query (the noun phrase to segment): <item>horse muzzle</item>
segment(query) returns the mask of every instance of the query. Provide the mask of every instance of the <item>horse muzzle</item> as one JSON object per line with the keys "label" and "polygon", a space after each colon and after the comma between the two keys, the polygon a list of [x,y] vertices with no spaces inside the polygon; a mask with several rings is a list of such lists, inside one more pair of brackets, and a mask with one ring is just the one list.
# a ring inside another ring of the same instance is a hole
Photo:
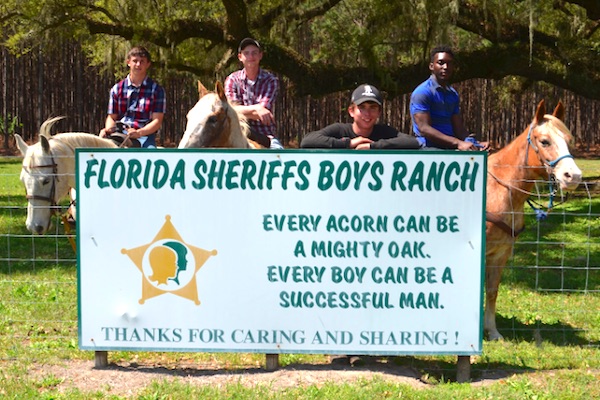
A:
{"label": "horse muzzle", "polygon": [[565,159],[554,169],[553,174],[559,183],[562,190],[573,190],[581,183],[582,179],[582,173],[575,163],[573,159]]}
{"label": "horse muzzle", "polygon": [[28,222],[26,225],[28,230],[32,233],[38,235],[42,235],[46,233],[49,230],[51,226],[51,219],[49,218],[46,224],[41,223],[37,222]]}
{"label": "horse muzzle", "polygon": [[58,211],[52,206],[35,206],[30,203],[28,206],[28,210],[27,214],[26,225],[27,229],[33,234],[42,235],[50,229],[52,225],[52,216]]}

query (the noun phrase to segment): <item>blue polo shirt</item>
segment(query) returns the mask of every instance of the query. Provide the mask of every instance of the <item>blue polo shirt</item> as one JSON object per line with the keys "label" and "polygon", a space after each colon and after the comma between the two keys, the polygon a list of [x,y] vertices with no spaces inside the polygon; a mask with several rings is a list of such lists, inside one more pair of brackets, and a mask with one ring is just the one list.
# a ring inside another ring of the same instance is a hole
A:
{"label": "blue polo shirt", "polygon": [[434,74],[428,79],[415,88],[411,96],[410,107],[410,112],[413,123],[413,129],[418,141],[422,147],[436,147],[436,145],[428,141],[422,136],[414,119],[414,114],[419,113],[429,113],[431,118],[431,126],[446,135],[454,137],[455,136],[451,122],[451,117],[456,114],[460,113],[458,92],[450,86],[444,87],[438,84]]}

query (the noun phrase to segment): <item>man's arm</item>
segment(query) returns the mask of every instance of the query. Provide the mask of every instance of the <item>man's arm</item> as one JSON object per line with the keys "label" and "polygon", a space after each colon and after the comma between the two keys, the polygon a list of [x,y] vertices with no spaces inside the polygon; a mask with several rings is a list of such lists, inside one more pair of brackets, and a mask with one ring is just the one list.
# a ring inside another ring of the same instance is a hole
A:
{"label": "man's arm", "polygon": [[244,106],[236,106],[236,109],[240,112],[249,120],[256,120],[260,121],[263,125],[272,125],[275,121],[272,112],[261,104],[254,104],[256,105]]}
{"label": "man's arm", "polygon": [[415,137],[398,131],[395,137],[385,138],[378,139],[373,141],[370,145],[370,149],[420,149],[420,144]]}
{"label": "man's arm", "polygon": [[242,103],[241,99],[237,94],[236,88],[236,83],[234,77],[234,73],[232,73],[225,79],[224,86],[225,95],[229,101],[238,105]]}
{"label": "man's arm", "polygon": [[[422,136],[434,143],[437,147],[445,149],[472,150],[476,150],[475,146],[471,143],[466,142],[457,137],[446,135],[431,126],[431,117],[429,113],[419,112],[412,115]],[[452,117],[454,122],[454,117],[459,114],[456,114]]]}
{"label": "man's arm", "polygon": [[260,99],[258,103],[253,105],[244,105],[239,107],[239,109],[246,118],[250,120],[258,120],[264,125],[271,125],[275,123],[275,119],[272,110],[278,91],[279,85],[277,77],[273,75],[267,75],[267,79],[262,85],[258,94]]}
{"label": "man's arm", "polygon": [[464,141],[469,135],[469,133],[465,127],[463,121],[462,115],[460,114],[454,114],[451,118],[451,122],[455,136],[459,139]]}
{"label": "man's arm", "polygon": [[157,132],[161,128],[164,117],[164,113],[153,113],[151,116],[151,121],[143,127],[138,129],[132,128],[128,128],[128,133],[131,138],[135,139],[139,138],[143,136],[147,136]]}
{"label": "man's arm", "polygon": [[225,94],[229,101],[236,104],[236,110],[244,115],[249,120],[259,121],[265,125],[270,125],[275,123],[274,116],[270,109],[275,99],[278,89],[278,82],[276,78],[271,79],[265,86],[264,91],[261,95],[261,99],[260,103],[249,105],[243,105],[241,94],[236,89],[237,81],[233,73],[226,78],[224,86]]}
{"label": "man's arm", "polygon": [[302,148],[350,148],[350,138],[343,133],[342,124],[337,124],[337,123],[328,126],[320,130],[308,133],[302,140],[300,146]]}
{"label": "man's arm", "polygon": [[463,119],[461,114],[456,114],[452,117],[451,121],[455,134],[462,140],[472,144],[472,146],[469,150],[489,150],[489,142],[474,142],[475,139],[473,138],[469,141],[466,139],[471,136],[466,128],[463,123]]}
{"label": "man's arm", "polygon": [[112,129],[116,126],[116,122],[118,118],[118,114],[109,114],[106,119],[105,122],[105,126],[104,128],[100,130],[99,136],[101,137],[105,137],[109,136]]}

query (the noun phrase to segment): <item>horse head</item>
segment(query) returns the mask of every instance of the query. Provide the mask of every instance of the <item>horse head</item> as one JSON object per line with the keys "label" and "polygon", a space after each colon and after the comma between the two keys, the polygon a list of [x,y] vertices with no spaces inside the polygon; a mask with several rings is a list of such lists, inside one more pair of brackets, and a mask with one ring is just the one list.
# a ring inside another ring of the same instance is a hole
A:
{"label": "horse head", "polygon": [[582,174],[569,150],[569,143],[572,139],[571,134],[563,122],[565,111],[563,104],[559,101],[552,115],[546,114],[545,103],[543,99],[539,104],[534,118],[529,128],[527,137],[528,147],[527,158],[532,159],[538,158],[539,165],[544,167],[550,179],[556,179],[562,190],[571,190],[578,186],[581,181]]}
{"label": "horse head", "polygon": [[199,100],[193,108],[188,112],[186,129],[178,148],[249,148],[247,137],[247,126],[243,118],[228,101],[221,83],[217,80],[215,92],[210,92],[198,81]]}
{"label": "horse head", "polygon": [[43,234],[51,227],[51,216],[59,210],[58,204],[61,199],[69,194],[69,189],[75,188],[75,149],[80,147],[107,148],[117,148],[118,146],[111,141],[88,133],[76,132],[60,133],[54,136],[49,135],[52,125],[64,117],[57,117],[45,121],[40,128],[39,139],[38,143],[28,146],[21,136],[14,134],[19,151],[24,156],[20,178],[26,190],[26,197],[28,201],[28,211],[26,223],[27,229],[35,234]]}
{"label": "horse head", "polygon": [[41,134],[39,142],[34,145],[28,146],[20,135],[14,134],[17,146],[24,157],[20,178],[26,190],[26,197],[28,202],[26,226],[28,230],[35,234],[43,234],[50,228],[52,215],[57,212],[59,199],[67,195],[70,186],[69,177],[66,176],[68,168],[67,163],[73,163],[60,154],[55,152],[52,145],[54,141]]}

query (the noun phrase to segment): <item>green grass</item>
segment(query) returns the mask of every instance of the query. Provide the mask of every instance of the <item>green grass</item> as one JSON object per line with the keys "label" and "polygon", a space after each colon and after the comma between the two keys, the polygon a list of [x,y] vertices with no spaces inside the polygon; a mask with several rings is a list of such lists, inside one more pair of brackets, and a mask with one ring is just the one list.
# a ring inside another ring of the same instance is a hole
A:
{"label": "green grass", "polygon": [[[221,385],[198,387],[180,381],[155,380],[135,398],[142,399],[213,398],[259,399],[401,398],[416,399],[579,399],[600,398],[600,217],[600,197],[593,183],[600,181],[600,161],[582,160],[579,164],[588,183],[555,208],[546,220],[538,223],[528,209],[526,230],[521,236],[505,271],[499,293],[497,322],[505,341],[484,343],[483,354],[472,358],[471,376],[475,381],[489,379],[490,384],[456,384],[456,358],[452,356],[391,357],[386,361],[401,367],[412,367],[426,384],[423,388],[399,384],[377,378],[349,383],[330,383],[278,389],[266,385],[249,388],[237,382]],[[109,389],[98,392],[58,389],[64,378],[57,376],[33,377],[26,371],[30,364],[59,364],[67,360],[93,360],[93,352],[79,351],[77,343],[77,260],[60,224],[55,220],[53,234],[34,238],[25,230],[26,205],[24,190],[19,181],[20,159],[0,159],[0,313],[0,398],[65,399],[121,398],[110,394]],[[113,352],[108,355],[111,362],[162,366],[170,370],[181,364],[201,366],[210,365],[223,373],[243,373],[264,366],[264,355],[237,353],[179,353]],[[279,357],[282,367],[310,370],[314,365],[329,363],[324,355],[286,354]]]}

